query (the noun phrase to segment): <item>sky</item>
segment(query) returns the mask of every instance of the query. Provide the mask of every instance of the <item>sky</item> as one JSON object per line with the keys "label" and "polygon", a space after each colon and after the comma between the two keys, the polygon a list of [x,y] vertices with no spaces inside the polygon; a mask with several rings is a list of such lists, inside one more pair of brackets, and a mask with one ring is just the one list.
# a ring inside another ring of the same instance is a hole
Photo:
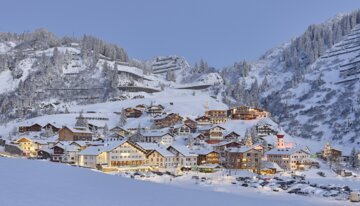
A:
{"label": "sky", "polygon": [[75,0],[0,0],[1,9],[0,16],[0,32],[25,32],[32,31],[37,28],[45,28],[59,36],[73,36],[80,37],[84,34],[89,34],[118,45],[126,49],[130,57],[143,60],[159,55],[177,55],[185,57],[192,64],[201,59],[205,60],[212,66],[219,68],[231,65],[236,61],[245,60],[255,60],[268,50],[301,35],[310,24],[317,24],[325,21],[339,13],[349,12],[360,8],[360,0],[204,0]]}

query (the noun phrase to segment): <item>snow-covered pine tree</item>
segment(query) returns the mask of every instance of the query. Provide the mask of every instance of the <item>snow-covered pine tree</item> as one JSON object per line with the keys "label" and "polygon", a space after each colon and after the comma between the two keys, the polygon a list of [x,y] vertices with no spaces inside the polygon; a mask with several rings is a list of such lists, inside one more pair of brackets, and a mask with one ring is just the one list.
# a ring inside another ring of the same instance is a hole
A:
{"label": "snow-covered pine tree", "polygon": [[122,108],[120,115],[119,123],[119,127],[122,127],[126,125],[127,120],[126,113],[124,108]]}

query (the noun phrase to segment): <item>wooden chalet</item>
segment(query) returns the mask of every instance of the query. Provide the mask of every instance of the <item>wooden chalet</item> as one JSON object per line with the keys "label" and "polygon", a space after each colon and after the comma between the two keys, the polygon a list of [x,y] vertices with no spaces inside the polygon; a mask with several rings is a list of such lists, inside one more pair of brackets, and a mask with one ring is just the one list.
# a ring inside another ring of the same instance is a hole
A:
{"label": "wooden chalet", "polygon": [[184,120],[184,124],[189,125],[192,129],[192,133],[195,133],[197,128],[197,122],[189,118],[186,118],[185,122]]}
{"label": "wooden chalet", "polygon": [[75,128],[64,126],[63,128],[59,130],[59,141],[91,141],[93,133],[91,132],[86,128]]}
{"label": "wooden chalet", "polygon": [[201,151],[196,151],[197,155],[198,153],[197,163],[198,165],[207,164],[220,164],[220,155],[219,153],[212,150],[199,150]]}
{"label": "wooden chalet", "polygon": [[155,118],[154,119],[154,123],[156,127],[161,128],[169,127],[174,125],[182,121],[183,119],[180,115],[175,113],[171,113],[164,117],[162,116]]}
{"label": "wooden chalet", "polygon": [[43,125],[43,129],[48,130],[52,130],[52,132],[57,133],[61,128],[61,127],[54,125],[56,124],[49,123],[47,124],[44,126]]}
{"label": "wooden chalet", "polygon": [[229,133],[224,135],[224,140],[228,140],[228,141],[232,140],[236,140],[241,137],[240,136],[240,135],[233,131]]}
{"label": "wooden chalet", "polygon": [[56,162],[61,162],[64,154],[65,153],[65,149],[62,147],[58,145],[55,145],[55,146],[51,148],[53,150],[51,158],[51,161]]}
{"label": "wooden chalet", "polygon": [[215,151],[219,153],[221,157],[225,156],[225,151],[227,148],[234,147],[240,147],[241,145],[241,144],[235,141],[230,141],[226,142],[224,141],[222,142],[221,142],[217,144],[212,145],[212,146],[214,150]]}
{"label": "wooden chalet", "polygon": [[39,124],[35,123],[35,124],[28,126],[19,126],[18,130],[20,133],[31,132],[38,132],[42,130],[42,126]]}
{"label": "wooden chalet", "polygon": [[240,106],[228,110],[227,112],[228,116],[232,119],[241,120],[251,120],[264,117],[268,117],[269,115],[270,114],[266,111],[262,109],[258,108],[253,108],[246,106]]}
{"label": "wooden chalet", "polygon": [[205,112],[205,116],[210,118],[211,125],[212,124],[219,124],[224,123],[228,120],[227,111],[228,110],[210,110]]}
{"label": "wooden chalet", "polygon": [[197,135],[194,139],[194,145],[204,145],[208,139],[209,138],[205,136],[205,135],[201,133]]}
{"label": "wooden chalet", "polygon": [[202,116],[195,119],[195,121],[196,121],[198,125],[211,125],[212,123],[211,124],[211,119],[209,117],[205,116]]}
{"label": "wooden chalet", "polygon": [[37,150],[37,158],[40,159],[50,159],[51,161],[52,154],[51,156],[51,151],[47,149],[41,149]]}
{"label": "wooden chalet", "polygon": [[152,105],[147,108],[147,113],[152,116],[160,115],[164,112],[164,108],[163,106],[159,104],[160,105]]}
{"label": "wooden chalet", "polygon": [[261,161],[262,155],[262,151],[261,151],[254,149],[256,148],[243,146],[244,147],[234,147],[236,148],[231,147],[226,149],[225,152],[225,165],[227,168],[234,169],[246,169],[256,172],[254,171],[260,170]]}
{"label": "wooden chalet", "polygon": [[142,111],[134,108],[126,108],[125,111],[125,116],[128,118],[138,118],[142,115]]}
{"label": "wooden chalet", "polygon": [[256,132],[259,137],[267,136],[272,134],[276,134],[277,132],[274,130],[272,128],[270,124],[264,124],[262,125],[256,125]]}
{"label": "wooden chalet", "polygon": [[135,109],[139,110],[143,112],[145,112],[147,107],[145,104],[138,104],[140,105],[136,105],[135,108]]}

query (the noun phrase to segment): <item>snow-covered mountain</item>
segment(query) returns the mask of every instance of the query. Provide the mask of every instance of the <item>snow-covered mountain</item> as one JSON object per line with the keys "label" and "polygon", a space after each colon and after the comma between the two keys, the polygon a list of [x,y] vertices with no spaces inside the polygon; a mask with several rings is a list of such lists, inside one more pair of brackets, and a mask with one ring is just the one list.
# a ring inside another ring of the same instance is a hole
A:
{"label": "snow-covered mountain", "polygon": [[320,25],[311,25],[304,34],[293,40],[267,52],[258,60],[254,62],[241,61],[221,71],[222,76],[226,81],[225,101],[229,104],[241,102],[248,104],[254,104],[265,108],[270,111],[275,119],[280,122],[283,128],[295,136],[314,139],[325,139],[341,142],[358,142],[360,129],[359,124],[358,102],[359,96],[359,85],[357,69],[357,58],[360,53],[359,44],[360,12],[356,11],[349,14],[342,14]]}
{"label": "snow-covered mountain", "polygon": [[[87,104],[121,100],[132,98],[139,92],[151,93],[160,91],[166,88],[180,88],[184,86],[182,72],[192,70],[184,58],[175,56],[168,56],[156,57],[152,60],[144,61],[129,59],[125,50],[115,45],[110,44],[90,36],[85,36],[80,39],[65,37],[59,38],[42,28],[31,33],[22,34],[0,33],[0,122],[5,122],[12,119],[21,118],[27,118],[47,114],[59,113],[64,112],[69,105],[78,104]],[[215,73],[216,79],[213,74],[206,74],[200,78],[190,82],[199,85],[213,85],[222,80],[220,76]]]}
{"label": "snow-covered mountain", "polygon": [[360,10],[351,13],[339,15],[322,24],[309,26],[304,34],[265,53],[259,60],[251,62],[241,61],[220,70],[209,66],[202,60],[194,66],[189,65],[185,58],[174,55],[155,57],[149,60],[137,60],[129,57],[124,49],[90,36],[85,36],[79,39],[67,37],[60,38],[43,29],[24,34],[0,33],[0,123],[19,118],[28,118],[46,114],[61,113],[74,105],[99,103],[134,98],[168,89],[209,89],[207,95],[215,97],[230,105],[246,104],[262,107],[271,112],[274,119],[278,121],[285,130],[298,137],[335,140],[339,142],[357,142],[360,133],[358,104],[360,100],[357,66],[360,52]]}

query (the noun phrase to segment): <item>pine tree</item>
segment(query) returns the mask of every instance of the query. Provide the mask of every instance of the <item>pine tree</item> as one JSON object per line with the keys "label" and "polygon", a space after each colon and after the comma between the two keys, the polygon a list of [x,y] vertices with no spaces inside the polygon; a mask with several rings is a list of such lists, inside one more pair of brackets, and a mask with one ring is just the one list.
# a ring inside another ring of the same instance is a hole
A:
{"label": "pine tree", "polygon": [[246,137],[246,141],[245,146],[250,147],[254,144],[253,143],[252,137],[253,136],[249,135]]}
{"label": "pine tree", "polygon": [[75,122],[75,127],[89,128],[88,127],[88,123],[87,119],[83,116],[83,111],[81,111],[78,118],[77,119],[76,124]]}
{"label": "pine tree", "polygon": [[357,166],[357,152],[354,146],[352,150],[351,150],[349,162],[351,167],[354,168]]}
{"label": "pine tree", "polygon": [[107,123],[105,123],[103,130],[103,135],[105,136],[109,133],[109,129]]}
{"label": "pine tree", "polygon": [[124,108],[122,108],[120,116],[119,125],[121,127],[125,126],[127,121],[126,113]]}
{"label": "pine tree", "polygon": [[141,123],[139,123],[137,129],[137,134],[140,134],[142,129],[141,127]]}

